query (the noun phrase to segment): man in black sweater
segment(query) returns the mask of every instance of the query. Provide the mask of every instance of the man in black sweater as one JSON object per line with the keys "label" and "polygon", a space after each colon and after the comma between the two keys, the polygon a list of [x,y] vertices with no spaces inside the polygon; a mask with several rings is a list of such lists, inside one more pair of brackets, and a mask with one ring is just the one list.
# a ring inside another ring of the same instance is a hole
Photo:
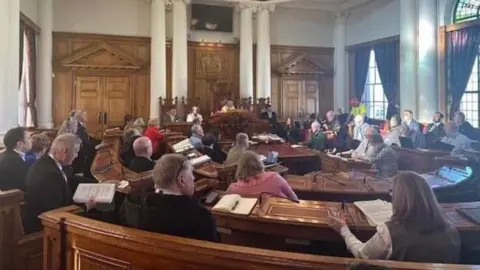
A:
{"label": "man in black sweater", "polygon": [[16,127],[8,131],[4,137],[4,143],[6,150],[0,154],[0,190],[6,190],[19,189],[23,191],[25,190],[25,183],[28,170],[28,166],[25,162],[25,153],[30,150],[31,146],[30,137],[29,133],[22,127]]}
{"label": "man in black sweater", "polygon": [[135,172],[140,173],[153,170],[154,166],[155,166],[155,162],[151,160],[151,156],[153,151],[152,143],[148,137],[143,136],[136,139],[133,143],[133,148],[135,155],[129,163],[128,168]]}

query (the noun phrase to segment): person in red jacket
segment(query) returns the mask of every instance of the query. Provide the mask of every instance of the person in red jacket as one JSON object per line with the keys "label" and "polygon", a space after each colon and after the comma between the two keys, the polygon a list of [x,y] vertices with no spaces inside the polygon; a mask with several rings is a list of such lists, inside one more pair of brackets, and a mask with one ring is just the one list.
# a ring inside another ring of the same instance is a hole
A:
{"label": "person in red jacket", "polygon": [[150,139],[152,143],[153,152],[152,159],[157,159],[163,154],[164,150],[161,146],[163,142],[164,134],[159,131],[160,126],[160,122],[159,119],[152,119],[148,122],[148,126],[146,130],[144,135]]}

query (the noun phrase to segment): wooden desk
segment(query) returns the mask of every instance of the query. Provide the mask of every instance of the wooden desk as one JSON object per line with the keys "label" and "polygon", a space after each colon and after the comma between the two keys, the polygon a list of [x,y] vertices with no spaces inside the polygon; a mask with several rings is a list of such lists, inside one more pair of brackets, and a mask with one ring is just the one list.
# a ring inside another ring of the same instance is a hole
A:
{"label": "wooden desk", "polygon": [[394,149],[398,156],[398,164],[400,170],[407,170],[414,171],[420,173],[425,173],[433,171],[439,168],[442,164],[437,163],[435,159],[437,157],[441,157],[450,155],[450,153],[442,151],[421,149],[410,149],[397,147],[393,146],[392,148]]}
{"label": "wooden desk", "polygon": [[324,172],[335,172],[340,171],[347,172],[351,170],[369,170],[372,168],[372,164],[361,161],[356,160],[349,158],[344,158],[328,154],[324,152],[316,151],[317,155],[320,157],[321,163],[321,170]]}
{"label": "wooden desk", "polygon": [[[341,212],[341,203],[337,202],[311,201],[301,201],[297,203],[278,198],[269,198],[258,204],[249,216],[244,216],[219,212],[214,212],[221,237],[222,243],[285,250],[307,250],[307,252],[329,252],[319,250],[318,242],[330,242],[322,247],[329,248],[337,243],[343,244],[343,239],[328,226],[327,221],[328,213]],[[480,246],[480,227],[463,217],[454,210],[458,207],[480,207],[480,202],[474,203],[446,204],[442,205],[449,221],[456,227],[460,234],[462,243],[462,254],[467,254],[472,248]],[[366,241],[376,232],[375,227],[369,225],[364,215],[352,204],[346,203],[347,222],[352,232],[362,241]]]}
{"label": "wooden desk", "polygon": [[[393,183],[391,179],[383,179],[370,174],[353,170],[348,172],[325,173],[321,172],[313,173],[304,176],[294,175],[288,175],[286,178],[287,181],[301,199],[312,200],[335,201],[342,201],[351,202],[361,200],[372,200],[377,198],[389,201],[391,199],[389,193],[393,187]],[[458,202],[473,201],[477,199],[471,193],[478,185],[479,178],[470,167],[460,167],[444,166],[432,173],[422,174],[435,193],[439,202]]]}
{"label": "wooden desk", "polygon": [[301,175],[314,171],[319,170],[320,161],[316,153],[311,149],[306,147],[292,148],[289,144],[260,144],[250,148],[251,150],[257,153],[262,155],[267,156],[270,151],[278,152],[279,156],[278,161],[288,168],[290,173]]}
{"label": "wooden desk", "polygon": [[190,269],[202,270],[220,269],[243,270],[247,269],[264,270],[284,269],[309,270],[317,269],[343,270],[354,264],[363,263],[387,267],[391,269],[434,269],[457,270],[471,270],[480,268],[475,266],[399,262],[391,261],[368,260],[299,254],[213,243],[171,236],[114,225],[61,211],[51,212],[40,215],[45,228],[44,242],[47,248],[44,255],[44,264],[48,270],[57,269]]}

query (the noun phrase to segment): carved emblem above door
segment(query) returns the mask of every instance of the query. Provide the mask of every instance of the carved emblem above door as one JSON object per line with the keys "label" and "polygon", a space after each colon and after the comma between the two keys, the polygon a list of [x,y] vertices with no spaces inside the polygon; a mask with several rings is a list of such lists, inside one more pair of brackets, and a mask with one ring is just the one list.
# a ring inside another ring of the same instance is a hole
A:
{"label": "carved emblem above door", "polygon": [[217,78],[221,79],[226,77],[227,68],[227,55],[224,51],[198,50],[196,53],[196,57],[195,62],[197,67],[196,70],[196,78]]}
{"label": "carved emblem above door", "polygon": [[313,75],[322,76],[331,75],[331,71],[326,70],[318,64],[306,54],[302,54],[297,56],[292,57],[288,60],[274,69],[279,74],[287,76],[290,75]]}
{"label": "carved emblem above door", "polygon": [[72,55],[60,61],[60,65],[67,68],[84,69],[134,69],[142,69],[143,63],[120,48],[116,47],[113,45],[105,43],[99,43],[79,50]]}

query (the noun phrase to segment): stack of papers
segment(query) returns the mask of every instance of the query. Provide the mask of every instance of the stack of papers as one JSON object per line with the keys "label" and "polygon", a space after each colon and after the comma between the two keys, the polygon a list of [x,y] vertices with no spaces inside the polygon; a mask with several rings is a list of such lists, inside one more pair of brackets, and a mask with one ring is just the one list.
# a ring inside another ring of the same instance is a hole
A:
{"label": "stack of papers", "polygon": [[362,201],[354,202],[354,205],[366,216],[368,221],[371,226],[377,226],[386,222],[390,219],[393,213],[392,208],[392,204],[388,202],[381,200],[373,200],[371,201]]}
{"label": "stack of papers", "polygon": [[72,200],[76,203],[86,203],[92,200],[97,203],[111,203],[113,199],[115,192],[115,184],[100,184],[102,183],[94,184],[84,184],[82,183],[78,185]]}
{"label": "stack of papers", "polygon": [[191,160],[191,163],[193,167],[198,166],[210,161],[211,161],[211,158],[209,156],[205,155],[198,157]]}
{"label": "stack of papers", "polygon": [[173,145],[172,147],[175,153],[179,153],[195,148],[191,144],[188,138],[187,138]]}

